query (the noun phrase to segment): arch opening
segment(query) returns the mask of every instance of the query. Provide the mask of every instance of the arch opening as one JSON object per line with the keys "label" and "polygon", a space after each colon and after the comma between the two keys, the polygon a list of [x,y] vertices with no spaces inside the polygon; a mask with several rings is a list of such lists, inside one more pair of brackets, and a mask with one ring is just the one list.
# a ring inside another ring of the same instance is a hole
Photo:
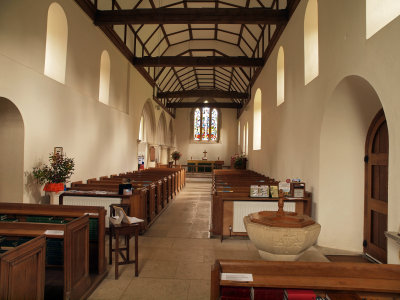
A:
{"label": "arch opening", "polygon": [[21,113],[15,105],[8,99],[0,97],[0,158],[1,156],[0,163],[0,201],[15,202],[23,202],[24,166],[24,125]]}
{"label": "arch opening", "polygon": [[[332,247],[352,251],[362,252],[364,217],[364,167],[365,141],[371,121],[382,106],[379,98],[373,87],[364,78],[352,75],[341,80],[334,90],[325,107],[321,128],[320,143],[319,183],[318,200],[316,210],[316,217],[322,228],[319,240],[320,246]],[[334,211],[336,218],[331,218]]]}

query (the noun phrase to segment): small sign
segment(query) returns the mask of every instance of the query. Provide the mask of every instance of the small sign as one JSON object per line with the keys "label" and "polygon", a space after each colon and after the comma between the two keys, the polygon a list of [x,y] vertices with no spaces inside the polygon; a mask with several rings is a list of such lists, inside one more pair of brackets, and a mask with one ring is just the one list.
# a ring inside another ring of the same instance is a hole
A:
{"label": "small sign", "polygon": [[253,281],[253,277],[252,274],[246,273],[221,273],[221,280],[235,281],[244,282],[251,282]]}

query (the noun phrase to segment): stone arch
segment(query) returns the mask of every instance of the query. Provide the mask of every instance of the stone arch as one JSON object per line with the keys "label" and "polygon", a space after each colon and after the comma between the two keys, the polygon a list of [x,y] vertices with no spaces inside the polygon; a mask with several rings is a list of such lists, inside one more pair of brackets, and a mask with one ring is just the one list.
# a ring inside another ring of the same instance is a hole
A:
{"label": "stone arch", "polygon": [[164,111],[163,111],[160,116],[158,121],[157,130],[157,136],[156,140],[159,145],[166,145],[168,141],[167,140],[167,124],[165,115]]}
{"label": "stone arch", "polygon": [[144,167],[146,168],[155,166],[155,162],[152,158],[150,154],[151,150],[150,151],[150,147],[154,147],[153,143],[155,139],[155,115],[153,105],[150,99],[145,102],[143,108],[142,113],[139,119],[138,150],[138,156],[144,156]]}
{"label": "stone arch", "polygon": [[0,158],[1,156],[0,163],[0,201],[13,202],[23,202],[24,169],[24,124],[22,116],[18,108],[8,99],[0,97]]}
{"label": "stone arch", "polygon": [[143,133],[144,141],[145,141],[149,143],[153,143],[155,140],[155,123],[156,125],[155,118],[155,114],[153,106],[150,99],[145,102],[142,113],[143,119]]}
{"label": "stone arch", "polygon": [[175,145],[175,138],[176,140],[175,132],[174,123],[172,118],[169,123],[168,131],[169,133],[169,145],[172,147],[176,146]]}
{"label": "stone arch", "polygon": [[[364,169],[365,141],[371,121],[382,106],[381,102],[376,92],[370,83],[360,76],[352,75],[344,78],[338,83],[325,105],[322,121],[320,140],[319,187],[316,211],[316,216],[322,227],[319,242],[320,246],[333,247],[353,251],[362,252],[364,212]],[[331,212],[338,212],[333,217]]]}
{"label": "stone arch", "polygon": [[167,164],[168,162],[168,151],[167,142],[168,144],[167,135],[167,124],[165,115],[164,110],[160,115],[157,127],[156,143],[159,145],[158,159],[157,159],[159,163],[163,164]]}

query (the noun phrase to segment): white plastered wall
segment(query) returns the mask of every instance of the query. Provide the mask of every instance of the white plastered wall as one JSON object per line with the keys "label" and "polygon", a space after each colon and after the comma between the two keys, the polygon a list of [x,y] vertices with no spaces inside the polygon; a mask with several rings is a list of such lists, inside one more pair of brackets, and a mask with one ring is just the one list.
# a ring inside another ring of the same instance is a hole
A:
{"label": "white plastered wall", "polygon": [[[94,177],[129,171],[137,169],[137,143],[140,119],[145,101],[152,98],[153,89],[139,73],[128,62],[111,43],[101,30],[95,27],[92,22],[74,1],[63,0],[57,1],[64,9],[68,22],[68,46],[65,85],[60,83],[44,75],[44,66],[47,10],[52,1],[46,0],[39,1],[20,0],[0,2],[0,96],[10,100],[20,112],[24,124],[23,163],[21,173],[29,174],[39,162],[48,162],[48,156],[55,146],[62,146],[69,157],[75,158],[75,172],[70,181],[83,180]],[[98,101],[99,91],[100,56],[104,49],[110,53],[111,69],[110,98],[109,106]],[[19,186],[24,192],[16,202],[41,202],[41,188],[25,176]],[[8,201],[3,196],[0,201]]]}
{"label": "white plastered wall", "polygon": [[[300,178],[306,182],[308,191],[313,192],[313,216],[323,225],[318,243],[323,246],[362,252],[363,210],[363,148],[369,124],[381,105],[384,109],[388,123],[389,135],[389,203],[388,230],[398,231],[400,226],[400,202],[398,198],[400,187],[396,182],[400,175],[400,103],[399,99],[400,89],[398,82],[400,75],[400,41],[397,36],[400,31],[400,22],[399,17],[369,39],[365,39],[365,0],[345,1],[319,0],[319,76],[304,87],[304,54],[303,33],[304,17],[307,1],[301,1],[263,70],[252,88],[252,98],[258,87],[262,90],[262,150],[252,151],[253,124],[252,119],[253,101],[240,118],[241,127],[249,121],[249,168],[280,180],[288,178]],[[285,48],[285,102],[276,108],[276,67],[277,51],[281,45]],[[348,88],[340,88],[342,80],[355,75],[366,87],[375,92],[380,102],[366,99],[373,94],[366,94],[356,82],[344,81]],[[393,242],[388,242],[388,263],[399,263],[399,247]],[[349,164],[350,170],[346,169],[349,157],[341,161],[338,153],[344,149],[354,157],[355,153],[359,153],[358,162]],[[359,176],[351,182],[343,180],[343,176],[349,179],[349,174]],[[344,136],[338,136],[339,129],[346,132]],[[327,122],[334,114],[338,120]],[[343,114],[338,116],[340,109],[343,109]],[[330,186],[326,181],[333,181]],[[360,99],[364,92],[366,97]],[[337,168],[329,168],[335,164]]]}

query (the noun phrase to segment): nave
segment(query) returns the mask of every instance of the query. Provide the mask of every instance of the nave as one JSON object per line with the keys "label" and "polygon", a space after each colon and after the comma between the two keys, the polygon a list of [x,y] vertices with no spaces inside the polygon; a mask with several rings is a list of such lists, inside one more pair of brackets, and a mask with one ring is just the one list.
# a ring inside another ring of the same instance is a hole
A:
{"label": "nave", "polygon": [[[114,265],[110,266],[108,277],[102,282],[89,299],[119,299],[123,300],[132,299],[161,299],[165,300],[172,299],[185,300],[210,299],[210,275],[211,265],[218,259],[236,259],[261,260],[257,250],[249,239],[225,239],[221,244],[220,239],[209,239],[209,229],[211,210],[211,178],[186,178],[186,185],[145,234],[139,237],[139,276],[134,278],[134,265],[120,266],[120,276],[118,280],[114,279]],[[319,249],[312,247],[300,257],[299,261],[328,261],[321,251],[332,251],[332,249]],[[329,254],[350,254],[335,251]],[[131,247],[133,251],[134,244],[132,239]]]}
{"label": "nave", "polygon": [[[187,178],[185,187],[179,192],[173,201],[145,234],[139,237],[139,276],[134,278],[134,265],[120,266],[120,276],[118,280],[114,279],[114,265],[110,266],[108,277],[102,282],[89,299],[161,299],[165,300],[172,299],[210,299],[210,269],[216,258],[233,259],[244,259],[259,260],[260,258],[256,249],[249,240],[225,240],[221,243],[219,239],[208,239],[209,230],[211,197],[211,178]],[[134,246],[132,238],[131,243],[132,250]]]}

